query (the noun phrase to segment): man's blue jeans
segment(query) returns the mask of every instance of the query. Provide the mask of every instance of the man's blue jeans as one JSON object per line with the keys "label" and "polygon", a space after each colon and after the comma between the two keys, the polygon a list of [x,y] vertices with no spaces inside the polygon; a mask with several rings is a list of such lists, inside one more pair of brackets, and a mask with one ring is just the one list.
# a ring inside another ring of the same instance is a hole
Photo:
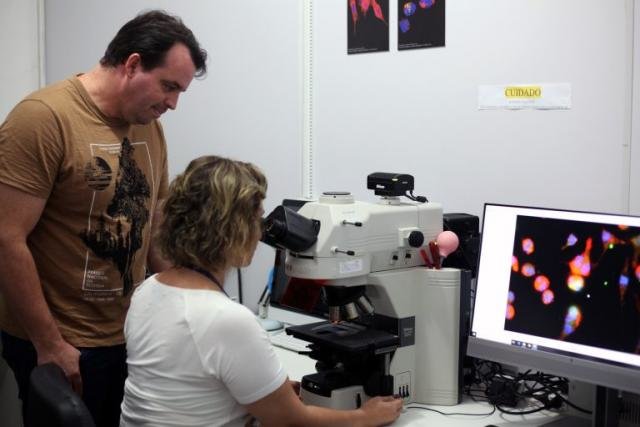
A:
{"label": "man's blue jeans", "polygon": [[[80,369],[83,385],[83,400],[90,411],[98,427],[111,427],[119,425],[120,407],[123,398],[124,384],[127,375],[126,356],[125,344],[107,347],[77,348],[81,352],[80,359]],[[2,331],[1,335],[2,343],[2,355],[14,373],[18,387],[19,396],[23,403],[23,419],[25,416],[25,411],[28,394],[30,373],[37,366],[37,355],[34,347],[31,342],[15,337]]]}

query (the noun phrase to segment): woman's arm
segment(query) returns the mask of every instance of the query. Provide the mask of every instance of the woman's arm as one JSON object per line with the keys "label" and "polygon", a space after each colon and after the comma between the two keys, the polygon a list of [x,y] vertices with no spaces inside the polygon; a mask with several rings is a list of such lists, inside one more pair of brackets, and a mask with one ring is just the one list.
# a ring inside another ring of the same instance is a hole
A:
{"label": "woman's arm", "polygon": [[370,427],[386,425],[397,419],[402,408],[402,400],[391,397],[376,397],[367,401],[361,408],[354,410],[338,410],[306,405],[298,397],[289,381],[285,381],[278,389],[256,402],[246,405],[247,410],[266,427],[273,426],[303,426],[308,427],[321,426]]}

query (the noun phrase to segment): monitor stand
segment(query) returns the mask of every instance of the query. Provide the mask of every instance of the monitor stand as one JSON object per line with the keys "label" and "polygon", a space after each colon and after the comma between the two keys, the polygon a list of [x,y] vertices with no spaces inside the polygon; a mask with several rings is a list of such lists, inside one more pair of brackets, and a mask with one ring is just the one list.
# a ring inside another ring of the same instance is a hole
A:
{"label": "monitor stand", "polygon": [[618,427],[620,404],[620,400],[618,390],[613,389],[602,386],[596,386],[594,392],[594,399],[593,412],[591,416],[591,421],[587,418],[581,418],[577,416],[564,416],[560,419],[543,425],[546,427]]}

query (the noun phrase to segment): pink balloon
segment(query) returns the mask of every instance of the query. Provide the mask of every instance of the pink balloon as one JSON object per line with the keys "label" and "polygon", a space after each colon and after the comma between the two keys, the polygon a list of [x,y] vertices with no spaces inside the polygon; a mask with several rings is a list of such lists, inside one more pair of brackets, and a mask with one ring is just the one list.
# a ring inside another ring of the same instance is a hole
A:
{"label": "pink balloon", "polygon": [[437,237],[436,241],[438,246],[439,252],[442,257],[446,257],[457,249],[459,245],[459,238],[454,232],[450,231],[442,231]]}

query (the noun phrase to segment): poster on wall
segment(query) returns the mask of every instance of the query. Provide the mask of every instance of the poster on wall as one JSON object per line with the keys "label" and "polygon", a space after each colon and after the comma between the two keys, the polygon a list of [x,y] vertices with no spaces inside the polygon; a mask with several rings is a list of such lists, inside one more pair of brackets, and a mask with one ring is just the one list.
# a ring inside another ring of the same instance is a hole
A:
{"label": "poster on wall", "polygon": [[388,26],[389,12],[389,0],[347,0],[348,14],[348,21],[347,25],[348,37],[348,54],[354,54],[387,51],[389,50],[389,30]]}
{"label": "poster on wall", "polygon": [[398,50],[404,50],[435,47],[441,47],[445,45],[445,0],[398,0]]}

